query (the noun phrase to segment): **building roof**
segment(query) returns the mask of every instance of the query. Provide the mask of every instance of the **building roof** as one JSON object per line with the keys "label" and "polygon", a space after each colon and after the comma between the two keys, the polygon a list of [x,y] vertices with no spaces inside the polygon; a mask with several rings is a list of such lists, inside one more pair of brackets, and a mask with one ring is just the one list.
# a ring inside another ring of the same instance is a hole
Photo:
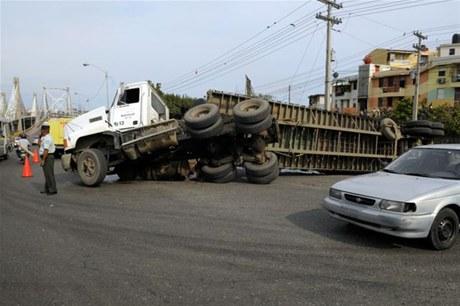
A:
{"label": "building roof", "polygon": [[406,69],[391,69],[393,70],[384,71],[380,71],[375,73],[372,78],[380,78],[394,76],[405,76],[410,75],[411,71],[412,70]]}

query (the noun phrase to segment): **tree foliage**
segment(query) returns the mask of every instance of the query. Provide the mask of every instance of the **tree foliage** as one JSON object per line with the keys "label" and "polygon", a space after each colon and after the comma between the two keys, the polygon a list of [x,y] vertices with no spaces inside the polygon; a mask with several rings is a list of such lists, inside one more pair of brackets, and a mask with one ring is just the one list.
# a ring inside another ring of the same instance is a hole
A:
{"label": "tree foliage", "polygon": [[155,88],[158,93],[168,107],[170,111],[170,116],[173,118],[182,118],[185,112],[190,108],[196,104],[199,99],[193,98],[185,95],[181,96],[176,94],[166,93],[161,90],[161,83],[155,84]]}

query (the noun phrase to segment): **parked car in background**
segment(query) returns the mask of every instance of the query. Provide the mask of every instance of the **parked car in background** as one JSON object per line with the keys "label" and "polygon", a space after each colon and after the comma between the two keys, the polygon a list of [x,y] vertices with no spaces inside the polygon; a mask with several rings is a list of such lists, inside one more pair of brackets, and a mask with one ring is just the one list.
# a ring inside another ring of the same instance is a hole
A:
{"label": "parked car in background", "polygon": [[333,217],[365,228],[395,236],[407,238],[425,238],[429,241],[433,248],[438,250],[447,249],[453,246],[458,235],[460,211],[460,144],[451,144],[447,145],[430,145],[417,147],[408,151],[379,172],[355,177],[338,182],[331,187],[328,196],[324,199],[323,206]]}

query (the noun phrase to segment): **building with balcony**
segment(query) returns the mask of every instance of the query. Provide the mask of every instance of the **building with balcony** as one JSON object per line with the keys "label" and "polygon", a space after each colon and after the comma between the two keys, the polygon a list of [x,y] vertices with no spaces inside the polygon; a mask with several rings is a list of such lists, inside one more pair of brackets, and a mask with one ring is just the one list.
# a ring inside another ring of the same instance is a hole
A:
{"label": "building with balcony", "polygon": [[324,94],[315,94],[309,96],[309,107],[319,109],[325,109],[325,98]]}
{"label": "building with balcony", "polygon": [[[377,65],[385,65],[390,66],[391,69],[412,69],[416,67],[417,61],[417,51],[413,50],[409,50],[387,49],[379,48],[375,49],[366,56],[365,60],[369,63]],[[422,51],[421,58],[421,64],[423,65],[427,63],[429,59],[429,57],[435,55],[427,49],[424,51]]]}
{"label": "building with balcony", "polygon": [[344,77],[337,79],[333,82],[332,99],[332,105],[333,109],[341,112],[350,113],[355,113],[359,111],[358,98],[358,74]]}

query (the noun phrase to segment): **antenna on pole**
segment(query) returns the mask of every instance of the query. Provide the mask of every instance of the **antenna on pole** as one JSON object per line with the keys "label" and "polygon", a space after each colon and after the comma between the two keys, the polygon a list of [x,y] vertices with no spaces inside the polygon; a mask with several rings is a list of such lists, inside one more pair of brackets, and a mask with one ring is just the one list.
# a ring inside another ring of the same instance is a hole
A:
{"label": "antenna on pole", "polygon": [[412,118],[412,120],[417,120],[418,118],[418,107],[419,93],[420,75],[421,53],[424,49],[425,51],[425,46],[422,45],[422,40],[426,40],[428,38],[425,34],[424,36],[420,31],[414,31],[412,34],[418,38],[418,43],[413,45],[413,48],[417,50],[417,58],[415,82],[415,89],[413,101]]}
{"label": "antenna on pole", "polygon": [[327,22],[326,58],[325,75],[325,106],[326,110],[330,110],[331,106],[332,84],[331,76],[332,74],[332,63],[331,65],[332,57],[332,50],[331,46],[332,42],[332,35],[331,31],[334,25],[342,23],[342,19],[332,16],[332,8],[339,9],[343,8],[342,4],[335,3],[335,0],[317,0],[327,6],[327,15],[325,16],[320,13],[316,14],[316,18]]}

